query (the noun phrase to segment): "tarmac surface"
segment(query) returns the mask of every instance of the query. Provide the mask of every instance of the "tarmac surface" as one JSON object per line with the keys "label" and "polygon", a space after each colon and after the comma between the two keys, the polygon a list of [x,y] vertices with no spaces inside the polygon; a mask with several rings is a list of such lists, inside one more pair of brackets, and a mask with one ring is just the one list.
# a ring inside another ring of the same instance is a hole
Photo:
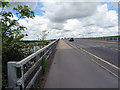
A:
{"label": "tarmac surface", "polygon": [[48,74],[47,80],[44,88],[118,88],[118,78],[113,76],[113,75],[109,73],[90,60],[90,58],[86,57],[83,53],[78,51],[67,44],[62,40],[60,40],[56,48],[57,50],[53,59],[53,62],[51,66],[50,70]]}
{"label": "tarmac surface", "polygon": [[119,61],[118,57],[119,59],[118,55],[120,52],[119,47],[120,49],[120,43],[116,42],[106,41],[99,40],[95,40],[81,39],[74,39],[74,42],[69,42],[69,40],[64,40],[67,42],[68,42],[74,46],[76,46],[80,48],[82,48],[91,53],[109,62],[113,64],[114,65],[119,67],[118,62],[119,62],[118,59]]}

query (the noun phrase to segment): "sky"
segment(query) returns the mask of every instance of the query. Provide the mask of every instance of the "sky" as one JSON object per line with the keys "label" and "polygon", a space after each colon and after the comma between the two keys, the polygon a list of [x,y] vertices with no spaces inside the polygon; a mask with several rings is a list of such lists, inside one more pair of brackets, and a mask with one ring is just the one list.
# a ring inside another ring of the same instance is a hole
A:
{"label": "sky", "polygon": [[47,39],[56,39],[66,37],[66,38],[70,37],[79,38],[92,37],[111,36],[118,35],[118,1],[120,0],[98,0],[96,3],[95,0],[94,0],[90,2],[90,0],[77,0],[76,2],[71,0],[70,1],[62,0],[47,1],[43,0],[34,0],[36,1],[27,2],[29,1],[21,2],[10,2],[11,6],[10,8],[6,8],[6,10],[11,11],[14,13],[14,17],[15,19],[19,18],[17,17],[12,9],[14,7],[15,7],[20,4],[21,5],[28,5],[31,9],[31,10],[35,12],[35,16],[34,19],[27,18],[25,19],[20,19],[19,22],[22,26],[23,25],[27,27],[27,30],[26,30],[21,33],[26,33],[29,35],[25,37],[24,36],[24,40],[37,40],[40,35],[42,31],[46,30],[48,34],[46,38]]}

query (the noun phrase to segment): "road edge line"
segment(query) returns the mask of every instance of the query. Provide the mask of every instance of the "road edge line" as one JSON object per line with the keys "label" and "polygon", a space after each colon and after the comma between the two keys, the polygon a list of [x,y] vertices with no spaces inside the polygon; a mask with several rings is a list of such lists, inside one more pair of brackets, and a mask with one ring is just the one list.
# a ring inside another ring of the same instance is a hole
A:
{"label": "road edge line", "polygon": [[91,60],[101,67],[108,71],[110,73],[114,75],[115,77],[120,78],[120,77],[108,69],[97,62],[93,59],[91,59]]}
{"label": "road edge line", "polygon": [[[82,48],[80,48],[76,46],[73,47],[74,46],[69,43],[69,42],[65,42],[72,47],[76,49],[77,48],[85,52],[94,57],[100,60],[108,65],[109,65],[118,70],[118,74],[120,70],[120,68],[110,63],[99,57],[93,54]],[[103,68],[110,73],[118,78],[120,78],[120,77],[105,67],[94,60],[91,60],[94,62],[99,65],[99,66]],[[75,48],[75,47],[76,47],[76,48]]]}
{"label": "road edge line", "polygon": [[120,70],[120,68],[114,65],[103,59],[89,52],[82,48],[78,48],[81,49],[83,51],[84,51],[89,54],[100,60],[109,65],[118,70]]}

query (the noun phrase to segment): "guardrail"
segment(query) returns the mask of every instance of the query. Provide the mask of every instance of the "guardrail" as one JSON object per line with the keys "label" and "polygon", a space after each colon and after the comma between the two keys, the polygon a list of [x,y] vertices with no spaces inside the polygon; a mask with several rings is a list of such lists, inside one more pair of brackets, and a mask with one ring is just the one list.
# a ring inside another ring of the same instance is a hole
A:
{"label": "guardrail", "polygon": [[120,39],[120,37],[96,37],[94,38],[81,38],[84,39],[90,39],[99,40],[112,41],[119,41]]}
{"label": "guardrail", "polygon": [[18,62],[12,61],[11,61],[7,63],[8,67],[7,65],[8,75],[8,88],[18,89],[20,90],[20,89],[24,90],[26,88],[30,88],[34,83],[38,75],[42,70],[42,65],[43,65],[42,63],[43,57],[46,58],[47,61],[49,57],[53,51],[55,49],[58,42],[58,40],[56,40],[52,42],[46,46],[36,52],[22,60]]}

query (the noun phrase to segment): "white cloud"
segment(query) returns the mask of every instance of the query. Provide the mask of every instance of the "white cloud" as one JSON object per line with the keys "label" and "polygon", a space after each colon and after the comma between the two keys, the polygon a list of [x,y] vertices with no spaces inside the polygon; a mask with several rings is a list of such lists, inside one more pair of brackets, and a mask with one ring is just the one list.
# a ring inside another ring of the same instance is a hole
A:
{"label": "white cloud", "polygon": [[74,19],[70,19],[72,20],[67,20],[67,23],[64,24],[64,29],[67,30],[73,30],[82,28],[82,22],[78,21],[80,20]]}
{"label": "white cloud", "polygon": [[33,0],[36,2],[31,2],[27,0],[23,2],[17,2],[19,1],[13,2],[9,2],[10,6],[9,7],[5,7],[5,11],[12,11],[14,7],[18,7],[16,6],[21,5],[23,6],[25,5],[30,6],[28,7],[32,9],[31,10],[35,9],[37,6],[37,0]]}
{"label": "white cloud", "polygon": [[26,30],[21,33],[26,33],[29,35],[23,39],[38,39],[38,35],[39,37],[40,35],[43,30],[48,30],[47,25],[48,22],[49,24],[49,20],[41,16],[36,15],[34,19],[28,18],[24,19],[20,19],[19,22],[20,24],[28,28],[26,29],[28,30]]}
{"label": "white cloud", "polygon": [[99,5],[97,8],[97,10],[95,14],[91,16],[85,18],[80,21],[76,19],[72,19],[65,21],[67,22],[63,24],[64,28],[62,29],[64,29],[62,34],[61,35],[61,36],[70,37],[85,37],[83,36],[88,37],[86,36],[91,37],[105,36],[114,35],[118,35],[118,18],[117,14],[118,15],[116,11],[110,10],[108,10],[107,5],[108,4],[103,4],[105,5]]}
{"label": "white cloud", "polygon": [[96,9],[96,7],[98,3],[96,2],[91,2],[93,3],[89,2],[67,2],[69,3],[65,2],[53,2],[51,3],[43,2],[44,7],[46,11],[46,14],[45,12],[46,17],[48,17],[51,21],[56,22],[63,22],[68,19],[83,18],[88,16],[93,15]]}
{"label": "white cloud", "polygon": [[[100,2],[104,0],[39,0],[42,2],[51,2],[49,3],[58,2]],[[118,0],[114,0],[116,1]]]}
{"label": "white cloud", "polygon": [[[87,8],[91,8],[92,3],[90,6],[86,4],[86,6],[85,7],[81,5],[85,5],[82,3],[77,4],[71,3],[72,4],[66,3],[61,4],[59,3],[55,3],[50,4],[46,3],[44,9],[46,10],[45,16],[40,16],[36,15],[34,19],[27,19],[25,20],[23,19],[19,21],[22,25],[24,25],[29,28],[23,33],[27,33],[29,36],[24,39],[37,39],[37,36],[40,35],[41,31],[45,29],[48,30],[49,34],[48,33],[47,39],[50,39],[64,37],[95,37],[102,36],[117,35],[118,33],[118,26],[117,28],[118,20],[118,14],[116,11],[112,10],[108,10],[107,5],[107,4],[102,5],[98,5],[95,10],[94,8],[94,14],[90,12],[93,9],[89,9],[90,11],[87,10]],[[84,16],[86,16],[83,19],[82,15],[82,14],[86,14],[88,16],[83,15]],[[46,11],[48,8],[49,8],[49,11]],[[77,18],[81,18],[82,19],[77,19]],[[89,14],[87,13],[91,13],[91,15]],[[57,6],[52,6],[55,5]],[[58,17],[53,17],[56,16]],[[80,4],[80,6],[78,5]],[[75,5],[77,6],[74,6]],[[60,7],[57,7],[58,6]]]}
{"label": "white cloud", "polygon": [[106,28],[109,27],[107,28],[112,27],[119,25],[118,24],[118,13],[116,11],[112,10],[108,10],[107,5],[108,4],[103,4],[105,5],[101,5],[97,7],[97,11],[93,16],[85,18],[84,20],[83,18],[83,22],[85,26],[94,25],[96,25],[100,27]]}

